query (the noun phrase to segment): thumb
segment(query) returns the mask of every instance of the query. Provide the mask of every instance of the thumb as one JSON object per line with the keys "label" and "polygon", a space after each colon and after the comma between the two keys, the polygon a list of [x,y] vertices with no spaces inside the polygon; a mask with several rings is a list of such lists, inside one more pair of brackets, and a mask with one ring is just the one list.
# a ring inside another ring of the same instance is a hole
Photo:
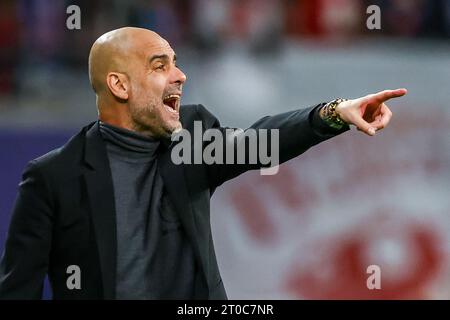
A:
{"label": "thumb", "polygon": [[371,136],[374,136],[376,132],[376,128],[372,126],[361,117],[355,117],[352,122],[358,129]]}

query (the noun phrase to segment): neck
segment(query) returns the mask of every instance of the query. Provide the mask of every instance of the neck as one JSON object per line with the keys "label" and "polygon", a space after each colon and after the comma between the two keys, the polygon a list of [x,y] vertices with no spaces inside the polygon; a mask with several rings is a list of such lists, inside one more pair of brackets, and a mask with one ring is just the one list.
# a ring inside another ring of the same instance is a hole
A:
{"label": "neck", "polygon": [[119,106],[109,106],[106,108],[99,108],[99,120],[104,123],[120,128],[125,129],[150,138],[154,138],[154,134],[149,130],[138,125],[132,120],[130,115],[128,106],[121,105]]}

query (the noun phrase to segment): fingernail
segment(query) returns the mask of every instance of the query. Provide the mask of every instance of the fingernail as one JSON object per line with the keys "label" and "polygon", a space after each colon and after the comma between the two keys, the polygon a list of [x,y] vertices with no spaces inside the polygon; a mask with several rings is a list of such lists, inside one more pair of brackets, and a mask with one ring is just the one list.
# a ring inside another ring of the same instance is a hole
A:
{"label": "fingernail", "polygon": [[373,128],[369,128],[368,131],[370,135],[375,135],[376,130]]}

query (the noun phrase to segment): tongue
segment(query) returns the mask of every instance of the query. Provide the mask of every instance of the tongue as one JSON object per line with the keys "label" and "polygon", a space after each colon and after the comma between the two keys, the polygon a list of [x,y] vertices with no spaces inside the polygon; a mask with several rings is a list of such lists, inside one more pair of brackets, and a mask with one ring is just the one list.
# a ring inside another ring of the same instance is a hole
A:
{"label": "tongue", "polygon": [[162,102],[164,103],[164,104],[172,109],[175,109],[175,99],[168,99]]}

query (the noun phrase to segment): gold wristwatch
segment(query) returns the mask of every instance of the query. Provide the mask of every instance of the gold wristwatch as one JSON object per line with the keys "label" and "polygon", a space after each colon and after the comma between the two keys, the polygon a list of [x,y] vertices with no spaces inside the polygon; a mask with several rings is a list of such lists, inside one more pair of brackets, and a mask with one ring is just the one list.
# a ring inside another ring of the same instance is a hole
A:
{"label": "gold wristwatch", "polygon": [[325,123],[331,127],[336,129],[340,129],[346,125],[346,124],[339,116],[336,111],[336,107],[342,102],[346,101],[349,99],[338,98],[329,102],[324,106],[320,109],[319,114],[322,119]]}

